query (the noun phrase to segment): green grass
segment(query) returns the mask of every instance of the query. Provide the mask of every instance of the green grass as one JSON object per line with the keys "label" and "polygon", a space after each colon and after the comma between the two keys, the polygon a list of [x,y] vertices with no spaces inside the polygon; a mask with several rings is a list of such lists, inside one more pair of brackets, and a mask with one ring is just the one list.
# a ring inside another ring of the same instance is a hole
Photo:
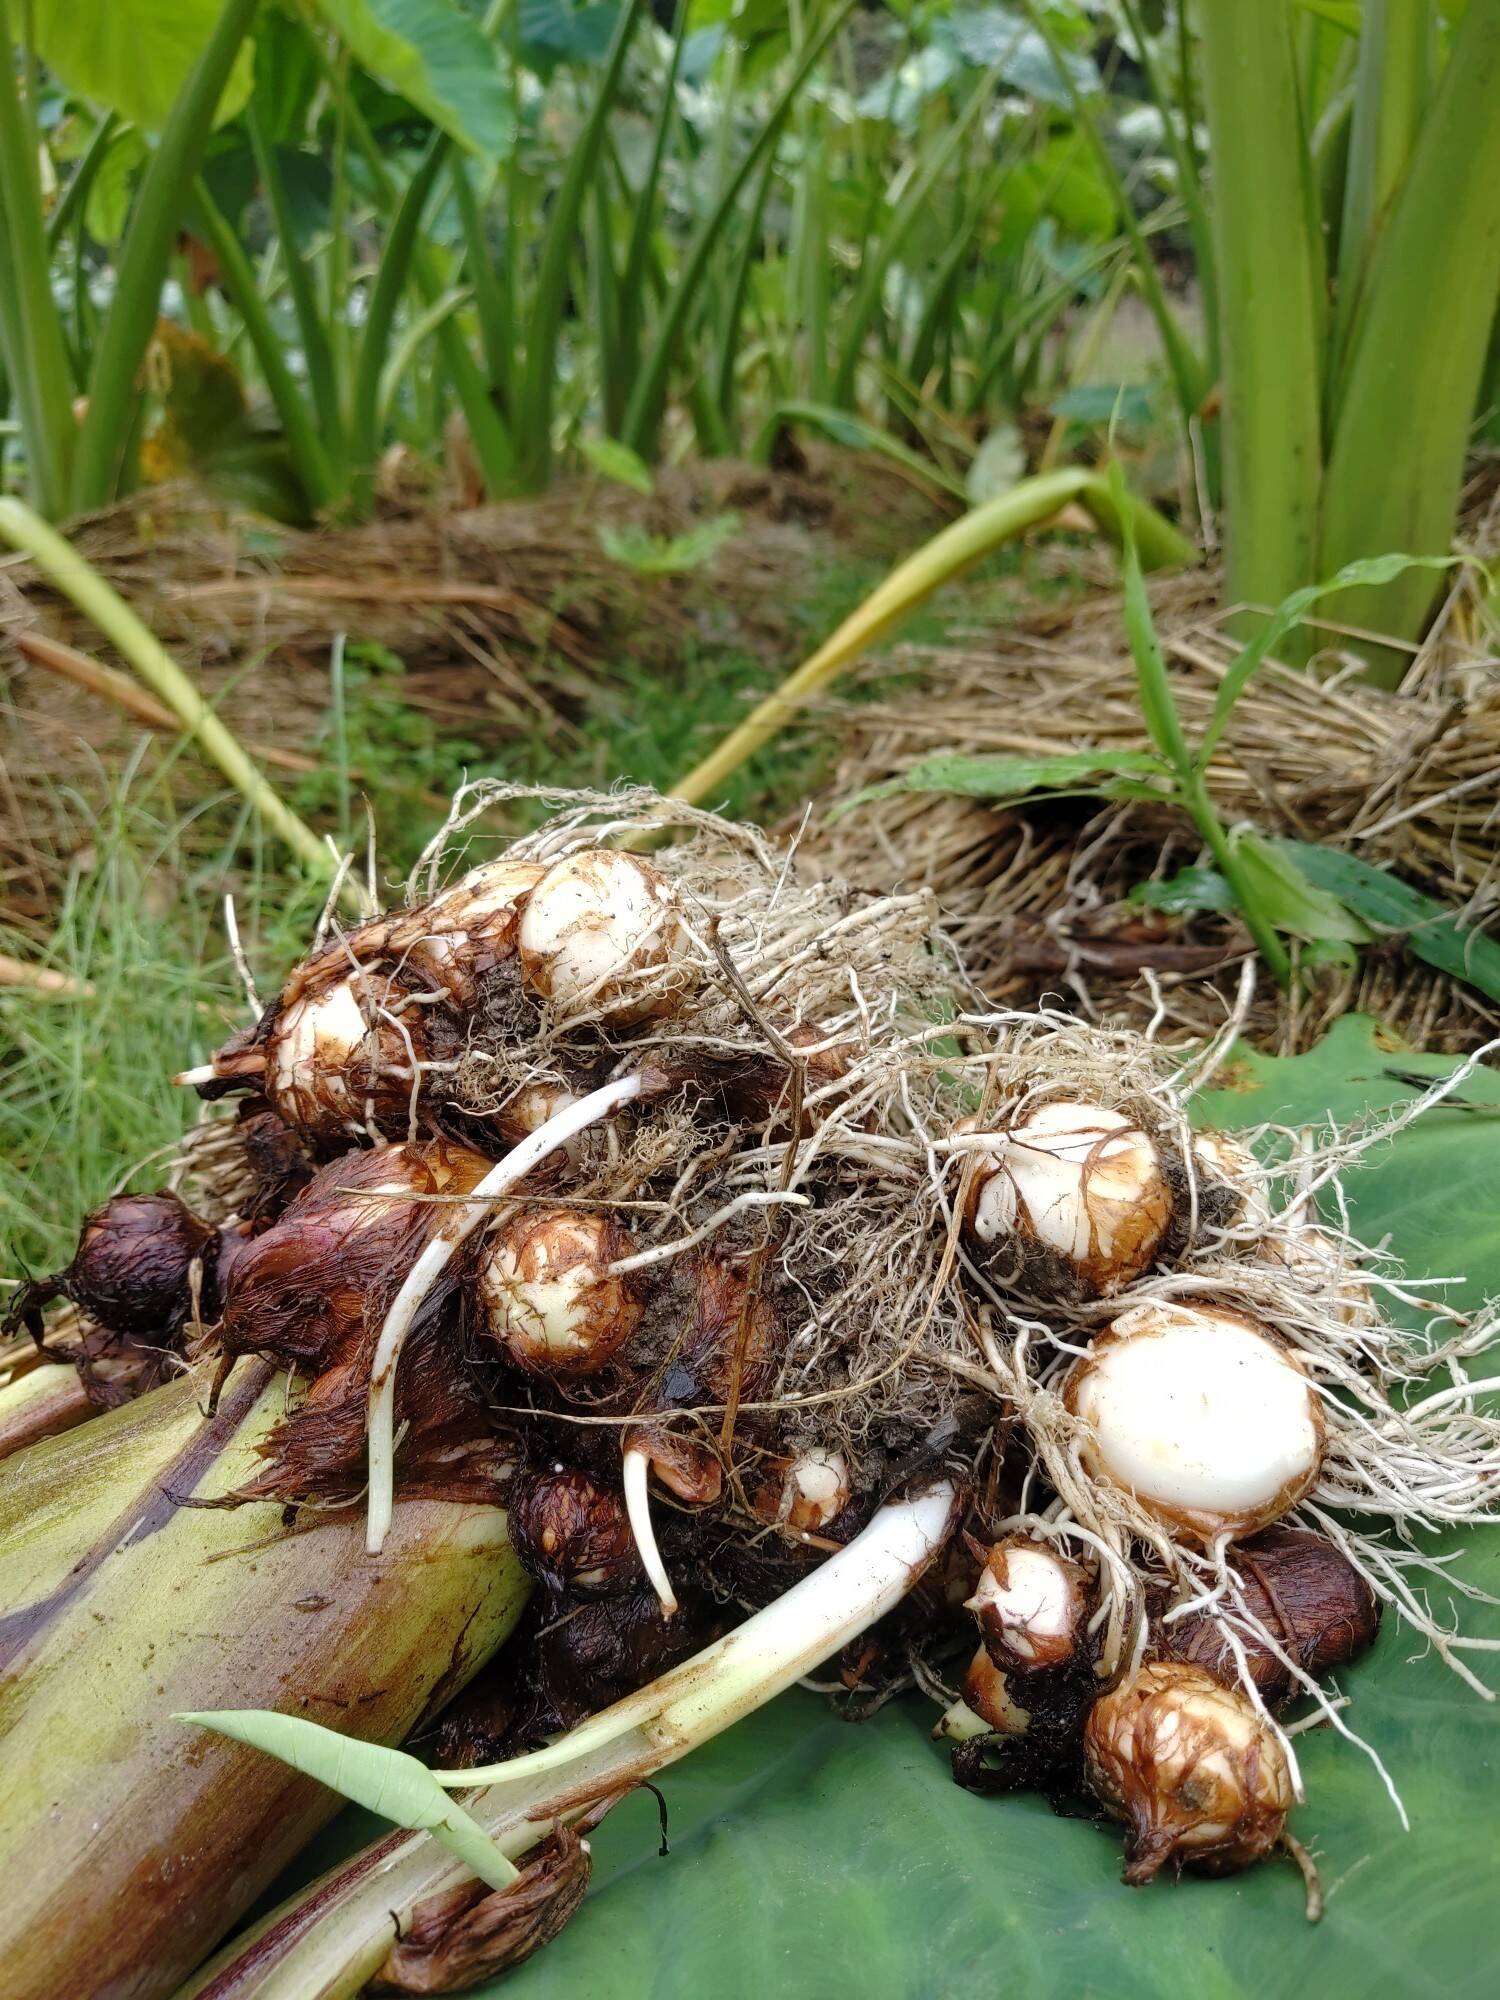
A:
{"label": "green grass", "polygon": [[[294,874],[275,868],[246,832],[205,850],[199,837],[208,818],[234,819],[223,803],[181,820],[162,805],[162,787],[128,771],[106,809],[86,827],[88,861],[70,876],[44,962],[93,991],[42,996],[26,988],[0,987],[0,1280],[53,1269],[72,1256],[79,1221],[139,1165],[141,1186],[155,1184],[149,1157],[174,1143],[196,1114],[196,1099],[172,1085],[172,1073],[199,1058],[247,1017],[243,994],[226,946],[221,913],[223,889],[233,880],[248,948],[261,964],[287,963],[313,920],[318,893]],[[35,940],[0,932],[0,948],[32,964],[40,960]]]}

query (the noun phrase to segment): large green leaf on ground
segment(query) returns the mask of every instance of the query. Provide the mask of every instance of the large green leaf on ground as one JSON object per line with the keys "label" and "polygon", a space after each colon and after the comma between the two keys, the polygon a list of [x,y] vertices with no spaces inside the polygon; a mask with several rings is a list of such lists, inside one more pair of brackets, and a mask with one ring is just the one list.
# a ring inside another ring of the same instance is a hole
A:
{"label": "large green leaf on ground", "polygon": [[[150,131],[160,128],[205,46],[222,10],[222,0],[34,0],[32,18],[36,52],[69,91],[96,105],[105,106]],[[219,107],[220,118],[229,117],[249,95],[253,60],[248,43],[241,51]]]}
{"label": "large green leaf on ground", "polygon": [[[546,1950],[481,1993],[489,2000],[694,2000],[760,2000],[855,1992],[860,2000],[987,2000],[993,1995],[1060,1994],[1071,2000],[1306,2000],[1360,2000],[1368,1994],[1465,2000],[1493,1993],[1492,1908],[1500,1850],[1500,1718],[1389,1620],[1375,1652],[1343,1677],[1356,1702],[1350,1720],[1379,1750],[1405,1800],[1413,1830],[1404,1834],[1376,1771],[1361,1753],[1324,1729],[1299,1744],[1310,1799],[1295,1828],[1320,1857],[1329,1899],[1321,1925],[1304,1922],[1300,1882],[1289,1865],[1271,1864],[1223,1881],[1188,1876],[1135,1891],[1121,1885],[1119,1837],[1086,1822],[1057,1820],[1037,1798],[982,1801],[956,1789],[929,1734],[934,1709],[912,1699],[857,1727],[835,1720],[812,1693],[791,1693],[663,1775],[672,1852],[659,1859],[656,1804],[646,1795],[628,1799],[594,1836],[595,1882],[580,1914]],[[1416,1270],[1467,1276],[1466,1298],[1500,1292],[1500,1074],[1472,1076],[1458,1092],[1466,1108],[1439,1111],[1382,1149],[1348,1181],[1355,1226],[1371,1241],[1386,1235]],[[1453,1062],[1413,1055],[1370,1021],[1349,1018],[1310,1054],[1282,1060],[1240,1051],[1196,1109],[1202,1124],[1351,1122],[1410,1100],[1413,1075],[1442,1076]],[[1500,1531],[1469,1537],[1463,1574],[1500,1592]],[[1468,1629],[1500,1633],[1493,1609],[1469,1605]]]}

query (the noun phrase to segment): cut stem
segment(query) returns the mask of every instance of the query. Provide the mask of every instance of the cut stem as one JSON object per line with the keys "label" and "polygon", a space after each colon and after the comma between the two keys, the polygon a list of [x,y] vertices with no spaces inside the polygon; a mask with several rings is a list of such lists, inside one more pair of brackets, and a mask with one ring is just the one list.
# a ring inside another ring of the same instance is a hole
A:
{"label": "cut stem", "polygon": [[540,1751],[492,1765],[432,1774],[445,1787],[515,1783],[538,1773],[571,1766],[595,1750],[629,1737],[651,1756],[651,1770],[674,1760],[763,1704],[817,1666],[890,1610],[914,1585],[947,1536],[957,1498],[952,1484],[941,1481],[910,1500],[886,1504],[850,1544],[730,1633],[635,1694],[626,1697]]}
{"label": "cut stem", "polygon": [[423,1250],[397,1294],[381,1328],[374,1356],[368,1408],[368,1488],[367,1549],[372,1554],[379,1554],[392,1520],[394,1484],[394,1396],[396,1363],[421,1306],[458,1249],[493,1212],[493,1203],[554,1151],[645,1092],[648,1076],[638,1071],[599,1088],[566,1107],[511,1150],[476,1186],[467,1200],[455,1207]]}

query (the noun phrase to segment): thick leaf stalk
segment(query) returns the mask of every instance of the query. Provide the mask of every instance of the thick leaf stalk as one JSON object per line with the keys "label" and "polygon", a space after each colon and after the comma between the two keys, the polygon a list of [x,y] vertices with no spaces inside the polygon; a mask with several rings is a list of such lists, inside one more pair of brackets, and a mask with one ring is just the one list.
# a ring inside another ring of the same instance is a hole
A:
{"label": "thick leaf stalk", "polygon": [[[950,525],[894,570],[809,659],[790,676],[706,757],[672,787],[673,796],[694,803],[715,800],[732,774],[795,717],[800,707],[937,590],[1001,547],[1054,520],[1068,505],[1079,504],[1114,538],[1119,538],[1120,522],[1116,501],[1103,477],[1078,467],[1028,478]],[[1142,566],[1147,569],[1186,565],[1195,559],[1196,550],[1171,524],[1147,506],[1127,497]]]}
{"label": "thick leaf stalk", "polygon": [[0,1938],[6,2000],[171,1993],[338,1805],[332,1793],[244,1746],[187,1732],[171,1718],[178,1709],[254,1705],[298,1714],[366,1740],[399,1742],[494,1653],[517,1618],[526,1590],[498,1509],[433,1502],[403,1502],[380,1561],[366,1558],[356,1511],[328,1511],[289,1532],[273,1506],[215,1506],[263,1466],[256,1450],[282,1414],[283,1384],[260,1366],[232,1384],[215,1419],[200,1416],[201,1383],[189,1378],[17,1455],[0,1470],[0,1751],[7,1779],[0,1858],[6,1884]]}
{"label": "thick leaf stalk", "polygon": [[1294,57],[1292,0],[1205,0],[1200,16],[1213,172],[1212,200],[1225,388],[1223,468],[1226,498],[1226,594],[1231,602],[1272,606],[1314,579],[1322,466],[1320,389],[1323,331],[1320,261],[1312,228],[1308,163]]}
{"label": "thick leaf stalk", "polygon": [[[465,1798],[466,1810],[512,1861],[527,1855],[559,1820],[572,1820],[596,1802],[629,1789],[759,1708],[885,1614],[915,1585],[951,1531],[957,1497],[952,1486],[941,1482],[911,1500],[886,1505],[851,1545],[716,1644],[580,1726],[543,1752],[513,1761],[503,1781]],[[278,1910],[206,1968],[178,2000],[352,2000],[378,1972],[393,1943],[408,1930],[414,1906],[464,1880],[465,1865],[430,1838],[397,1833],[364,1850]],[[469,1774],[440,1774],[447,1784]]]}
{"label": "thick leaf stalk", "polygon": [[[1353,560],[1397,550],[1424,557],[1446,553],[1453,532],[1464,460],[1500,291],[1500,11],[1500,0],[1473,0],[1461,23],[1405,178],[1370,259],[1335,396],[1322,513],[1320,572],[1329,573]],[[1434,598],[1433,577],[1413,568],[1380,585],[1353,593],[1344,613],[1351,624],[1405,641],[1416,638]],[[1390,686],[1400,678],[1406,655],[1387,649],[1372,656],[1370,676]]]}

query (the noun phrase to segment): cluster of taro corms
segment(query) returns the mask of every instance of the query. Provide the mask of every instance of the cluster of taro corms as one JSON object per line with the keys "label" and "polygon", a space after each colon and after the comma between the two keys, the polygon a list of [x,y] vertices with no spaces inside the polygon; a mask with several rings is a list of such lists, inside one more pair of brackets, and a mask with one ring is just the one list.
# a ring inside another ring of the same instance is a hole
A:
{"label": "cluster of taro corms", "polygon": [[[982,1640],[941,1723],[960,1781],[981,1790],[1029,1785],[1127,1822],[1127,1880],[1146,1881],[1167,1862],[1230,1870],[1284,1845],[1296,1766],[1275,1712],[1373,1639],[1380,1604],[1352,1549],[1285,1518],[1312,1495],[1387,1500],[1367,1412],[1419,1366],[1346,1268],[1346,1245],[1271,1210],[1255,1158],[1222,1135],[1191,1135],[1156,1054],[1072,1023],[979,1012],[921,897],[863,898],[835,884],[800,889],[755,834],[689,815],[710,845],[649,858],[605,844],[644,818],[596,800],[423,901],[326,936],[255,1022],[188,1078],[209,1099],[237,1093],[246,1179],[223,1226],[198,1222],[175,1196],[122,1197],[89,1220],[76,1262],[13,1309],[37,1324],[49,1289],[67,1294],[95,1327],[90,1355],[217,1353],[220,1379],[244,1356],[293,1370],[300,1388],[242,1499],[347,1504],[369,1482],[373,1548],[380,1546],[382,1492],[505,1503],[518,1555],[539,1585],[519,1639],[444,1726],[446,1760],[469,1765],[536,1741],[650,1679],[850,1539],[894,1493],[939,1465],[968,1484],[966,1526],[906,1606],[840,1660],[842,1679],[864,1706],[911,1678],[935,1689],[971,1609]],[[1401,1474],[1415,1498],[1490,1479],[1464,1437],[1405,1449]],[[1336,1397],[1353,1387],[1366,1409],[1345,1422]]]}

